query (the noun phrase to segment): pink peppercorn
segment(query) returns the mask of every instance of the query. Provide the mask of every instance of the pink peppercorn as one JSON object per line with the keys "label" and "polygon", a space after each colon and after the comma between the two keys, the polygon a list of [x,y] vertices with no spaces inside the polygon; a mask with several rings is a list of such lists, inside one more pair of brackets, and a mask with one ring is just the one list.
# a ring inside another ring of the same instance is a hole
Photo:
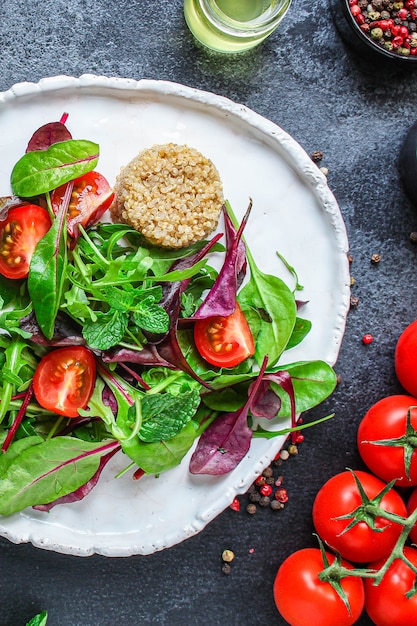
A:
{"label": "pink peppercorn", "polygon": [[362,340],[363,344],[367,345],[373,342],[373,336],[369,333],[367,333],[363,336]]}
{"label": "pink peppercorn", "polygon": [[351,12],[354,17],[355,17],[361,13],[361,11],[360,7],[356,4],[352,6],[351,5],[350,10]]}
{"label": "pink peppercorn", "polygon": [[275,491],[275,499],[283,503],[287,502],[289,498],[288,499],[288,494],[286,489],[284,488],[280,488]]}
{"label": "pink peppercorn", "polygon": [[400,20],[406,20],[408,12],[407,9],[403,8],[399,10],[397,15]]}
{"label": "pink peppercorn", "polygon": [[269,496],[271,495],[273,490],[271,485],[267,484],[265,484],[260,487],[260,490],[259,490],[262,496]]}

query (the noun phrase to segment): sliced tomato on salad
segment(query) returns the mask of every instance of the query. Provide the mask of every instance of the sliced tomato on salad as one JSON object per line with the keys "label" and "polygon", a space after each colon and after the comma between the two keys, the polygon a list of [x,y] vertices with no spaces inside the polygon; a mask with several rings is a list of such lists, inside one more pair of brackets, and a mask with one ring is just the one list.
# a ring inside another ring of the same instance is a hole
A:
{"label": "sliced tomato on salad", "polygon": [[53,350],[42,358],[35,371],[33,381],[34,393],[38,402],[43,408],[67,417],[75,417],[79,415],[78,410],[87,406],[94,389],[96,377],[96,365],[94,357],[90,350],[82,346],[72,346]]}
{"label": "sliced tomato on salad", "polygon": [[42,207],[32,204],[22,204],[9,210],[5,219],[0,221],[0,273],[10,279],[20,279],[28,277],[30,262],[37,244],[50,228],[51,220],[47,211]]}
{"label": "sliced tomato on salad", "polygon": [[196,347],[199,353],[206,361],[215,366],[228,368],[236,366],[255,353],[255,346],[251,331],[247,321],[238,303],[237,302],[235,310],[230,316],[216,316],[210,317],[196,321],[194,327],[194,338]]}
{"label": "sliced tomato on salad", "polygon": [[[86,228],[98,222],[104,213],[110,206],[114,198],[114,194],[106,178],[96,171],[91,171],[86,174],[78,178],[73,181],[73,188],[67,214],[67,228],[70,236],[75,237],[78,235],[78,224]],[[56,216],[58,212],[67,187],[67,183],[54,190],[51,194],[51,202],[53,211]]]}

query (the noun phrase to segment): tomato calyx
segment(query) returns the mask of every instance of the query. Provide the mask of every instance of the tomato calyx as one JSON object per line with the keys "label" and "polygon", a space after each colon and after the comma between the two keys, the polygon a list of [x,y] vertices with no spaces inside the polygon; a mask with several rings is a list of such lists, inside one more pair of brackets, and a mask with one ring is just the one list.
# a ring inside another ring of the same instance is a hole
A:
{"label": "tomato calyx", "polygon": [[380,446],[404,448],[404,465],[407,478],[410,480],[411,464],[412,456],[417,447],[417,432],[411,424],[411,412],[413,409],[417,409],[417,406],[410,406],[407,412],[406,425],[406,430],[405,434],[399,437],[395,438],[376,440],[364,440],[363,443]]}
{"label": "tomato calyx", "polygon": [[373,576],[375,571],[368,568],[348,568],[344,566],[343,567],[341,554],[336,551],[334,561],[330,563],[323,543],[319,536],[315,535],[318,542],[323,562],[324,569],[318,574],[318,577],[321,582],[328,583],[340,597],[350,616],[352,612],[349,601],[341,582],[342,578],[354,576],[362,578],[363,577]]}
{"label": "tomato calyx", "polygon": [[[385,526],[380,524],[381,518],[392,522],[402,524],[405,522],[405,518],[400,516],[395,513],[390,512],[380,506],[383,498],[393,487],[396,481],[394,480],[389,483],[373,498],[369,498],[356,474],[353,470],[349,470],[353,477],[357,486],[361,499],[361,504],[350,513],[333,518],[337,520],[352,520],[340,534],[342,535],[359,523],[364,522],[375,532],[384,532]],[[377,518],[379,522],[378,527],[376,523]]]}

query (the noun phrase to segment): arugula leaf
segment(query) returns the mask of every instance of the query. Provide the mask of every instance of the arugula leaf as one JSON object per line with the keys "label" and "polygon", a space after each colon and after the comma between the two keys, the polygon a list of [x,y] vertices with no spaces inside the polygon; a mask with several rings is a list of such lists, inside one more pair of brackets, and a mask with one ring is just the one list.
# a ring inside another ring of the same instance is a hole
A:
{"label": "arugula leaf", "polygon": [[11,176],[11,183],[13,191],[16,195],[23,197],[34,197],[50,191],[94,169],[98,162],[99,154],[99,148],[98,144],[85,140],[71,140],[52,144],[47,150],[39,150],[27,152],[14,166]]}
{"label": "arugula leaf", "polygon": [[186,393],[174,396],[169,393],[157,394],[146,394],[142,401],[142,424],[138,434],[139,438],[146,442],[155,442],[172,439],[191,419],[195,414],[200,403],[200,396],[198,390],[194,389]]}

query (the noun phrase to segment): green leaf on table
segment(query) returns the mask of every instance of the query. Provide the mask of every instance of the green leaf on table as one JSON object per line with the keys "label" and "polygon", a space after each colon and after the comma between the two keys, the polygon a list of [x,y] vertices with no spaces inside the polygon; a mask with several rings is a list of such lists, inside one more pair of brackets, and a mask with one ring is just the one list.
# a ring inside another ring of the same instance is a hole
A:
{"label": "green leaf on table", "polygon": [[99,156],[99,147],[96,143],[85,140],[69,140],[53,144],[46,150],[39,150],[28,152],[21,157],[14,167],[11,176],[11,184],[14,193],[21,197],[33,197],[50,191],[73,179],[77,178],[94,169],[97,164]]}
{"label": "green leaf on table", "polygon": [[41,613],[33,617],[26,625],[27,626],[46,626],[47,620],[48,615],[46,611],[42,611]]}

